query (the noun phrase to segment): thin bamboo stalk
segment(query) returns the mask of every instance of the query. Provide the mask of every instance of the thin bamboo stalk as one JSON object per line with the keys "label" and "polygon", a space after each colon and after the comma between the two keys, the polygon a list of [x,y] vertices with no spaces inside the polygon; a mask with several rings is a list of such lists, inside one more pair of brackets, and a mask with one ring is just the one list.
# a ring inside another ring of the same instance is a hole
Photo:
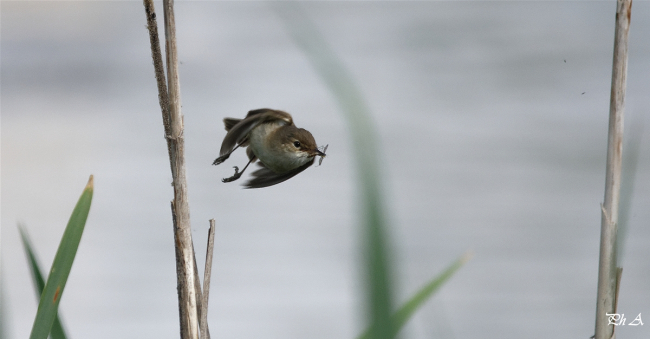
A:
{"label": "thin bamboo stalk", "polygon": [[152,0],[143,0],[146,12],[155,71],[159,92],[159,99],[163,116],[163,121],[170,160],[174,192],[174,199],[171,206],[174,226],[174,234],[176,249],[177,273],[177,282],[181,335],[181,339],[198,339],[198,325],[197,292],[195,288],[196,273],[192,243],[184,155],[183,122],[181,111],[180,88],[178,73],[178,64],[175,33],[175,24],[173,6],[173,0],[163,0],[165,31],[167,76],[167,86],[164,85],[164,72],[162,68],[162,59],[159,46],[156,17]]}
{"label": "thin bamboo stalk", "polygon": [[595,335],[595,339],[609,339],[614,337],[614,325],[609,324],[609,317],[605,314],[612,314],[616,312],[616,301],[617,281],[621,278],[617,274],[618,270],[616,256],[616,238],[618,219],[621,180],[623,129],[627,67],[627,54],[632,0],[617,0],[616,21],[610,105],[610,115],[609,119],[605,193],[601,219],[601,234],[598,283]]}

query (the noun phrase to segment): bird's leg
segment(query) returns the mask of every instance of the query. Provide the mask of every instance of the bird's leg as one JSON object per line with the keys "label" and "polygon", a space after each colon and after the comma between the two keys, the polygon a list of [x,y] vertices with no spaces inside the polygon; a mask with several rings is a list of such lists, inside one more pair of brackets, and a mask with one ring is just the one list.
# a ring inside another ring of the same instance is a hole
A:
{"label": "bird's leg", "polygon": [[250,164],[252,162],[256,159],[254,158],[250,160],[241,172],[239,172],[239,168],[236,166],[234,166],[235,170],[235,174],[232,176],[228,178],[223,178],[222,181],[223,182],[225,183],[234,181],[238,179],[239,179],[246,169]]}
{"label": "bird's leg", "polygon": [[238,148],[239,148],[240,144],[239,144],[229,152],[217,158],[213,163],[213,165],[218,165],[222,163],[229,158],[230,155]]}

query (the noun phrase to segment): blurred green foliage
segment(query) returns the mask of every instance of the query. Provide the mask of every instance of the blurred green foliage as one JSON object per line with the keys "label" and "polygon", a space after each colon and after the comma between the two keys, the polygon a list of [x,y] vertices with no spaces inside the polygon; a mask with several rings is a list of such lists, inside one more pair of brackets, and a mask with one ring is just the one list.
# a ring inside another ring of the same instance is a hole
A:
{"label": "blurred green foliage", "polygon": [[393,315],[392,271],[390,259],[391,253],[387,238],[387,220],[381,184],[381,162],[378,157],[376,132],[370,111],[359,89],[350,73],[332,50],[323,36],[295,2],[279,2],[274,5],[293,39],[305,54],[336,100],[347,122],[347,126],[352,138],[357,179],[359,183],[361,214],[361,236],[365,273],[364,285],[367,292],[366,313],[371,326],[361,338],[384,339],[394,338],[400,329],[415,311],[445,281],[461,266],[464,261],[458,261],[449,269],[434,279]]}

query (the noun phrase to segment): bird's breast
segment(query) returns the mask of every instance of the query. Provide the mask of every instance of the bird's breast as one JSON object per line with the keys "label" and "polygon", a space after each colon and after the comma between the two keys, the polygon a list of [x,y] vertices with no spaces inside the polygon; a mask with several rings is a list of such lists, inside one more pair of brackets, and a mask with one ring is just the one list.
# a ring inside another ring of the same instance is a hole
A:
{"label": "bird's breast", "polygon": [[289,143],[283,143],[281,139],[277,137],[279,130],[285,125],[277,123],[265,123],[254,128],[249,134],[249,146],[257,158],[268,168],[277,173],[284,173],[299,167],[310,161],[312,157],[307,153],[293,149],[293,145]]}

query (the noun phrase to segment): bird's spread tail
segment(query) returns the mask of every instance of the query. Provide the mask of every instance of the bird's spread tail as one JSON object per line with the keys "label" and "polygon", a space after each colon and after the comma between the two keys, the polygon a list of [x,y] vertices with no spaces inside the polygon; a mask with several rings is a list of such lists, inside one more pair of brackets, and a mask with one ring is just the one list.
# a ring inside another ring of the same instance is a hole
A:
{"label": "bird's spread tail", "polygon": [[234,126],[242,120],[243,119],[229,118],[224,118],[224,123],[226,131],[230,131]]}

